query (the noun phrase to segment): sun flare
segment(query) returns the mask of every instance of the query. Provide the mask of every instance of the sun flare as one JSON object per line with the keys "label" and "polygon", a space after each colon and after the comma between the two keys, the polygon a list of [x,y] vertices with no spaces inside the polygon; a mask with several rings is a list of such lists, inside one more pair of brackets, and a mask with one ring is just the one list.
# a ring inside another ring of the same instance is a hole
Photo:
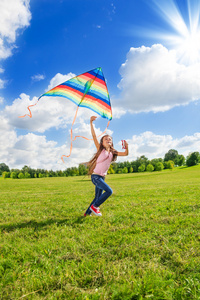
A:
{"label": "sun flare", "polygon": [[157,0],[153,0],[154,4],[155,4],[162,19],[166,21],[173,31],[173,33],[168,34],[160,32],[159,35],[157,32],[155,35],[166,42],[173,50],[176,50],[177,55],[177,59],[182,63],[189,65],[194,64],[200,62],[200,5],[199,1],[195,0],[188,0],[186,6],[187,18],[184,13],[184,18],[181,12],[176,3],[172,0],[163,1]]}

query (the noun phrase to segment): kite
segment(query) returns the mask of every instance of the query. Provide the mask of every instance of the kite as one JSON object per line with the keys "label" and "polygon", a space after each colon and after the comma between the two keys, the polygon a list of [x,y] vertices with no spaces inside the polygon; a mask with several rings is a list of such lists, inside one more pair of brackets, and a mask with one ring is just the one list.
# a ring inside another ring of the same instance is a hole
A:
{"label": "kite", "polygon": [[[63,97],[71,101],[77,105],[77,107],[74,118],[71,128],[71,139],[70,154],[66,156],[67,155],[62,155],[61,159],[62,159],[64,163],[63,157],[70,157],[72,150],[72,143],[78,136],[73,139],[73,133],[72,128],[75,122],[77,115],[79,107],[85,107],[92,110],[98,114],[102,117],[108,119],[108,123],[106,128],[104,132],[99,135],[98,137],[105,133],[107,129],[112,118],[112,112],[109,94],[103,73],[100,67],[87,72],[72,78],[53,88],[47,92],[41,95],[36,103],[27,107],[30,113],[19,117],[22,118],[26,116],[32,117],[30,107],[35,106],[41,98],[45,96],[58,97]],[[88,140],[92,140],[85,137],[80,136]]]}

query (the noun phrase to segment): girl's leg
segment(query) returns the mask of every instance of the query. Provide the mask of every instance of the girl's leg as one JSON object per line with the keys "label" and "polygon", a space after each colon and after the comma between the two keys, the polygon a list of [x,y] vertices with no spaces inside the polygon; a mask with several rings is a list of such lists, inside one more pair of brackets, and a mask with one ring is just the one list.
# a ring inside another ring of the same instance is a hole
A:
{"label": "girl's leg", "polygon": [[95,197],[91,203],[90,204],[88,208],[85,213],[85,214],[90,215],[92,213],[90,209],[90,207],[101,195],[103,191],[103,190],[99,188],[96,186],[95,187]]}
{"label": "girl's leg", "polygon": [[105,200],[107,200],[108,197],[112,195],[113,191],[112,190],[108,185],[108,184],[104,182],[104,178],[100,176],[99,176],[94,177],[92,181],[93,181],[93,182],[96,186],[98,188],[105,191],[103,192],[105,193],[101,193],[101,195],[97,198],[96,199],[93,203],[93,204],[95,207],[99,207]]}

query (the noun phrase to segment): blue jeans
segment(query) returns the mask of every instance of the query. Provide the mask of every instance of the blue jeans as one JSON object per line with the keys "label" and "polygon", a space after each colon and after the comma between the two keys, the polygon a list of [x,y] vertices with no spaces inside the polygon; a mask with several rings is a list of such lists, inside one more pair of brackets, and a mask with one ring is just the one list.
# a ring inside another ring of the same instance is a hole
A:
{"label": "blue jeans", "polygon": [[96,207],[100,207],[100,206],[108,197],[112,195],[113,192],[111,188],[105,182],[105,177],[99,176],[101,175],[92,174],[91,176],[91,180],[92,182],[95,186],[95,197],[93,201],[91,203],[86,212],[86,214],[91,214],[90,207],[92,204]]}

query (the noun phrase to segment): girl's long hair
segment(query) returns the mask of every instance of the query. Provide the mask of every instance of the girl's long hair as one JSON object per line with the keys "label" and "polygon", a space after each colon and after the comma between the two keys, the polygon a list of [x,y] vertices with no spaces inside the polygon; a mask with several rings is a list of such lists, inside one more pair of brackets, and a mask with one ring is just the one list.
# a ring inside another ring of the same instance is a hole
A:
{"label": "girl's long hair", "polygon": [[[106,137],[110,135],[105,135],[101,138],[100,143],[100,145],[98,150],[91,160],[87,163],[87,165],[89,168],[88,175],[91,175],[92,174],[94,169],[95,169],[97,160],[99,156],[103,149],[105,149],[105,147],[103,145],[103,141],[104,137]],[[116,161],[118,153],[114,148],[113,145],[113,141],[111,146],[110,149],[110,150],[113,155],[113,157],[112,161]]]}

